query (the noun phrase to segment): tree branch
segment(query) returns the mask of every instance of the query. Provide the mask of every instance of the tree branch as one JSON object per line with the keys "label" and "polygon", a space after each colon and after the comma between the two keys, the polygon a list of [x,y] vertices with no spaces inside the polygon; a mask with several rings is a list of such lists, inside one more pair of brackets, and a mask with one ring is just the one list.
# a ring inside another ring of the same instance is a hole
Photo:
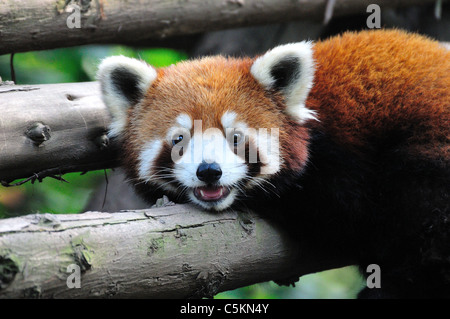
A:
{"label": "tree branch", "polygon": [[[256,215],[231,212],[223,213],[207,213],[199,211],[188,205],[176,205],[161,208],[115,213],[90,212],[77,215],[30,215],[22,217],[0,220],[0,298],[38,297],[43,298],[130,297],[163,298],[211,297],[217,293],[255,283],[276,279],[297,278],[302,274],[343,265],[333,261],[315,265],[316,258],[306,250],[299,254],[299,245],[292,242],[272,225]],[[81,289],[68,289],[67,278],[73,273],[67,271],[68,265],[79,265],[81,272]]]}
{"label": "tree branch", "polygon": [[[140,3],[118,0],[106,0],[86,1],[80,8],[80,28],[69,28],[67,22],[71,17],[76,4],[80,5],[80,1],[29,0],[25,1],[5,0],[0,8],[0,54],[65,47],[93,43],[129,43],[140,44],[149,39],[160,39],[168,37],[236,27],[292,21],[296,19],[313,19],[323,21],[328,0],[304,0],[300,1],[284,0],[269,1],[253,0],[234,0],[220,1],[214,0],[168,1],[156,0]],[[366,14],[366,8],[373,0],[336,0],[333,9],[333,17],[359,13]],[[382,8],[408,6],[433,3],[436,0],[378,0],[377,4]]]}
{"label": "tree branch", "polygon": [[110,118],[107,110],[101,100],[98,83],[94,82],[58,84],[23,86],[7,85],[0,86],[0,108],[2,112],[0,119],[0,180],[4,185],[16,179],[23,178],[28,178],[39,181],[46,176],[56,176],[70,172],[79,172],[114,167],[118,165],[117,154],[117,144],[107,138],[106,133]]}

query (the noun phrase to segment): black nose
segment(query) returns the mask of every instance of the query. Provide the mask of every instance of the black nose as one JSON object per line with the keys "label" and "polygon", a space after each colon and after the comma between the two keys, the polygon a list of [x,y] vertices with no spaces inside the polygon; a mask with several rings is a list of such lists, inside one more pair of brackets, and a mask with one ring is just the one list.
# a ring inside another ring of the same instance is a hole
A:
{"label": "black nose", "polygon": [[218,181],[222,175],[222,172],[219,164],[215,163],[211,163],[209,164],[205,162],[204,162],[199,165],[196,174],[199,179],[200,180],[207,183],[212,183]]}

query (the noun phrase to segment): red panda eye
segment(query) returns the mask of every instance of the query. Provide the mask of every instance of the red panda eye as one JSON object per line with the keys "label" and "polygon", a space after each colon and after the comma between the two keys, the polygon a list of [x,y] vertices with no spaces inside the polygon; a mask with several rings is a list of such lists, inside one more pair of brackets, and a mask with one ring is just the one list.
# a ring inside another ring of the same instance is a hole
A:
{"label": "red panda eye", "polygon": [[244,137],[243,133],[239,132],[240,131],[235,131],[233,135],[233,141],[232,139],[234,146],[236,146],[242,143],[244,139]]}
{"label": "red panda eye", "polygon": [[183,135],[179,135],[179,136],[175,138],[172,140],[172,144],[173,146],[177,144],[183,140]]}

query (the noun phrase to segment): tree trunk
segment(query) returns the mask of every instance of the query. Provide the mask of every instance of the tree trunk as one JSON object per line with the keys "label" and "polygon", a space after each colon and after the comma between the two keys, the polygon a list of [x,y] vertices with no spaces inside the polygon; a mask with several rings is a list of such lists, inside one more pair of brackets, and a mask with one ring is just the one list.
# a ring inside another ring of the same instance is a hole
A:
{"label": "tree trunk", "polygon": [[[0,9],[0,54],[65,47],[93,43],[128,43],[141,44],[150,39],[159,39],[171,36],[197,33],[207,31],[253,25],[292,21],[296,19],[311,19],[323,21],[328,0],[302,0],[298,1],[286,0],[193,0],[187,1],[183,0],[171,1],[157,0],[141,2],[118,0],[107,0],[84,1],[82,5],[79,0],[64,1],[46,0],[29,0],[25,1],[3,0]],[[366,14],[366,8],[373,0],[337,0],[332,11],[333,16],[339,16],[359,13]],[[436,0],[378,0],[377,4],[382,8],[397,7],[434,3]],[[74,10],[79,7],[79,15]],[[77,20],[80,16],[79,25]]]}
{"label": "tree trunk", "polygon": [[[89,212],[77,215],[30,215],[22,217],[0,220],[0,298],[133,298],[169,298],[210,297],[219,292],[274,279],[298,278],[300,274],[341,266],[338,262],[329,260],[326,264],[315,264],[316,258],[303,249],[300,261],[298,244],[292,242],[272,225],[256,215],[232,212],[222,213],[207,213],[199,211],[188,205],[176,205],[137,211],[113,213]],[[68,288],[76,282],[74,268],[78,266],[81,274],[80,288]]]}
{"label": "tree trunk", "polygon": [[109,141],[106,135],[108,125],[110,121],[110,116],[100,97],[100,90],[97,82],[17,86],[4,85],[0,86],[0,145],[0,181],[10,182],[16,179],[32,177],[38,180],[46,176],[55,176],[70,172],[79,172],[114,167],[118,165],[117,146],[113,141]]}

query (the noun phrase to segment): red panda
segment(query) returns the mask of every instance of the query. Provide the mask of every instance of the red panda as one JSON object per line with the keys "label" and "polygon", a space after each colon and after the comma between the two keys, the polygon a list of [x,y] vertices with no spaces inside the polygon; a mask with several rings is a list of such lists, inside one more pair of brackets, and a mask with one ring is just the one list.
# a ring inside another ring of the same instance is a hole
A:
{"label": "red panda", "polygon": [[396,30],[350,32],[318,43],[306,42],[281,45],[255,58],[207,57],[157,69],[144,62],[119,56],[104,59],[98,71],[103,100],[112,114],[109,136],[120,140],[123,146],[123,165],[131,182],[145,199],[151,201],[165,194],[177,202],[191,202],[205,209],[218,211],[239,208],[252,209],[277,221],[306,249],[324,252],[331,258],[340,258],[365,270],[368,264],[378,264],[382,272],[381,288],[365,289],[358,295],[363,298],[450,297],[450,160],[450,52],[436,42],[424,37]]}

